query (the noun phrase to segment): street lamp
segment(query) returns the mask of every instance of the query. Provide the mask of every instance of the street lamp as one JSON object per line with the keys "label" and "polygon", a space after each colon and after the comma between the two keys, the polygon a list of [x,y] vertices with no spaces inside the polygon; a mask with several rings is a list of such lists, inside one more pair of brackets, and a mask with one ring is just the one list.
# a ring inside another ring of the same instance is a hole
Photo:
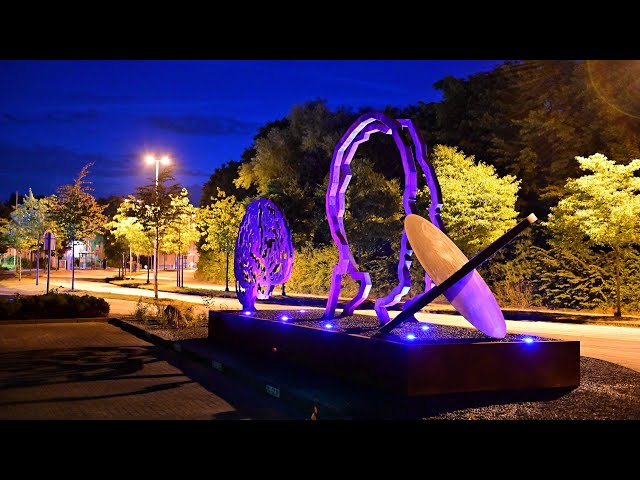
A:
{"label": "street lamp", "polygon": [[[159,164],[162,163],[166,165],[170,163],[170,159],[166,154],[160,158],[156,158],[153,154],[148,154],[145,156],[145,160],[148,164],[155,163],[156,197],[156,201],[158,201],[158,186],[159,168]],[[158,298],[157,288],[158,266],[159,234],[158,225],[156,224],[155,232],[154,247],[154,294],[155,298]]]}
{"label": "street lamp", "polygon": [[158,186],[159,164],[161,163],[166,165],[170,163],[170,157],[165,155],[160,158],[156,158],[153,154],[149,154],[145,156],[146,163],[151,164],[155,162],[155,167],[156,167],[155,171],[156,187]]}

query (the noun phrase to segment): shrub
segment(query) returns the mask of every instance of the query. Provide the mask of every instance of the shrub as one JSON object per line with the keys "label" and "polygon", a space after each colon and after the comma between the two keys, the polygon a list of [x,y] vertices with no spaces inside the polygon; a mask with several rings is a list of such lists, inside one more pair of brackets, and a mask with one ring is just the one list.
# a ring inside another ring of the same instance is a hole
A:
{"label": "shrub", "polygon": [[80,296],[68,294],[49,293],[44,295],[30,296],[23,296],[16,294],[12,300],[0,299],[0,319],[26,319],[59,318],[101,317],[109,314],[109,305],[104,299],[86,295]]}
{"label": "shrub", "polygon": [[[207,281],[221,284],[225,284],[226,266],[226,255],[224,252],[210,251],[202,251],[198,261],[197,269],[194,273],[194,277],[196,280]],[[233,251],[229,257],[229,277],[230,275],[229,282],[232,286],[235,281],[233,271],[234,259]]]}
{"label": "shrub", "polygon": [[146,323],[149,318],[150,309],[151,305],[147,303],[143,302],[142,297],[141,296],[135,306],[134,313],[134,318],[139,321]]}

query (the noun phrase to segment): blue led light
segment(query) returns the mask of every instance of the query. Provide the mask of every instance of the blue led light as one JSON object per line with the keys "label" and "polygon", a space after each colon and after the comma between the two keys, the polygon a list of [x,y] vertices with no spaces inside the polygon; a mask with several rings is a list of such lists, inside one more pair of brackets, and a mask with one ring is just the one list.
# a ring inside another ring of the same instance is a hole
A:
{"label": "blue led light", "polygon": [[289,317],[285,315],[283,315],[282,317],[281,315],[281,320],[285,321],[289,320]]}
{"label": "blue led light", "polygon": [[306,310],[302,309],[298,311],[300,312],[298,313],[306,313]]}
{"label": "blue led light", "polygon": [[534,339],[530,337],[526,337],[522,339],[524,340],[523,341],[528,344],[533,343]]}
{"label": "blue led light", "polygon": [[331,323],[327,323],[323,326],[328,329],[334,328],[333,327],[333,325]]}
{"label": "blue led light", "polygon": [[425,325],[422,325],[421,328],[422,331],[426,331],[429,330],[429,326]]}
{"label": "blue led light", "polygon": [[409,340],[414,340],[416,338],[414,334],[408,333],[410,334],[407,334],[406,338]]}
{"label": "blue led light", "polygon": [[251,313],[251,311],[244,311],[243,314],[246,315],[250,315]]}

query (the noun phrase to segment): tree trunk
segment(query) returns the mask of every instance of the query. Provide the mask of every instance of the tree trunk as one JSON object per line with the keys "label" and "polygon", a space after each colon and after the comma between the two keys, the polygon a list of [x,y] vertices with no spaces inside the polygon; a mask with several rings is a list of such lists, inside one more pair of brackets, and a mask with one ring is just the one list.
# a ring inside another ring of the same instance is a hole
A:
{"label": "tree trunk", "polygon": [[147,282],[145,283],[149,284],[150,282],[150,270],[149,259],[149,255],[147,255],[146,263],[147,269]]}
{"label": "tree trunk", "polygon": [[74,285],[75,265],[75,249],[74,251],[75,245],[75,239],[76,238],[72,237],[72,257],[71,255],[72,270],[71,291],[74,291]]}
{"label": "tree trunk", "polygon": [[286,295],[285,286],[287,284],[283,283],[282,285],[281,294],[283,296],[285,296]]}
{"label": "tree trunk", "polygon": [[179,280],[180,276],[179,272],[178,255],[177,253],[175,256],[176,275],[176,286],[178,287],[180,286],[180,282]]}
{"label": "tree trunk", "polygon": [[619,254],[617,249],[614,249],[615,259],[615,268],[616,290],[616,310],[613,317],[621,317],[621,303],[620,284],[621,282],[620,275]]}
{"label": "tree trunk", "polygon": [[21,280],[21,260],[21,253],[18,253],[18,267],[17,265],[18,273],[18,278],[20,282]]}
{"label": "tree trunk", "polygon": [[227,248],[226,253],[226,268],[225,291],[229,293],[229,251]]}
{"label": "tree trunk", "polygon": [[38,245],[36,260],[36,271],[35,284],[38,285],[39,283],[39,258],[40,250]]}
{"label": "tree trunk", "polygon": [[155,252],[154,261],[154,295],[155,299],[158,299],[158,264],[159,242],[159,230],[156,226],[155,239],[155,243],[154,248]]}

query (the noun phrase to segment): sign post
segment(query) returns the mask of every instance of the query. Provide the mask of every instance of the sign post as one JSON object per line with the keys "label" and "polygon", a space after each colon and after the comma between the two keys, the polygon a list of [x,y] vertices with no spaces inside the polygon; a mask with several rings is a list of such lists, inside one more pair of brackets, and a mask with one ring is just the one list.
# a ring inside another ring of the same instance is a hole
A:
{"label": "sign post", "polygon": [[46,232],[44,238],[44,248],[47,252],[47,274],[46,291],[47,295],[49,293],[50,273],[51,260],[50,256],[51,254],[51,250],[55,250],[56,244],[55,246],[56,238],[55,233],[51,232]]}

